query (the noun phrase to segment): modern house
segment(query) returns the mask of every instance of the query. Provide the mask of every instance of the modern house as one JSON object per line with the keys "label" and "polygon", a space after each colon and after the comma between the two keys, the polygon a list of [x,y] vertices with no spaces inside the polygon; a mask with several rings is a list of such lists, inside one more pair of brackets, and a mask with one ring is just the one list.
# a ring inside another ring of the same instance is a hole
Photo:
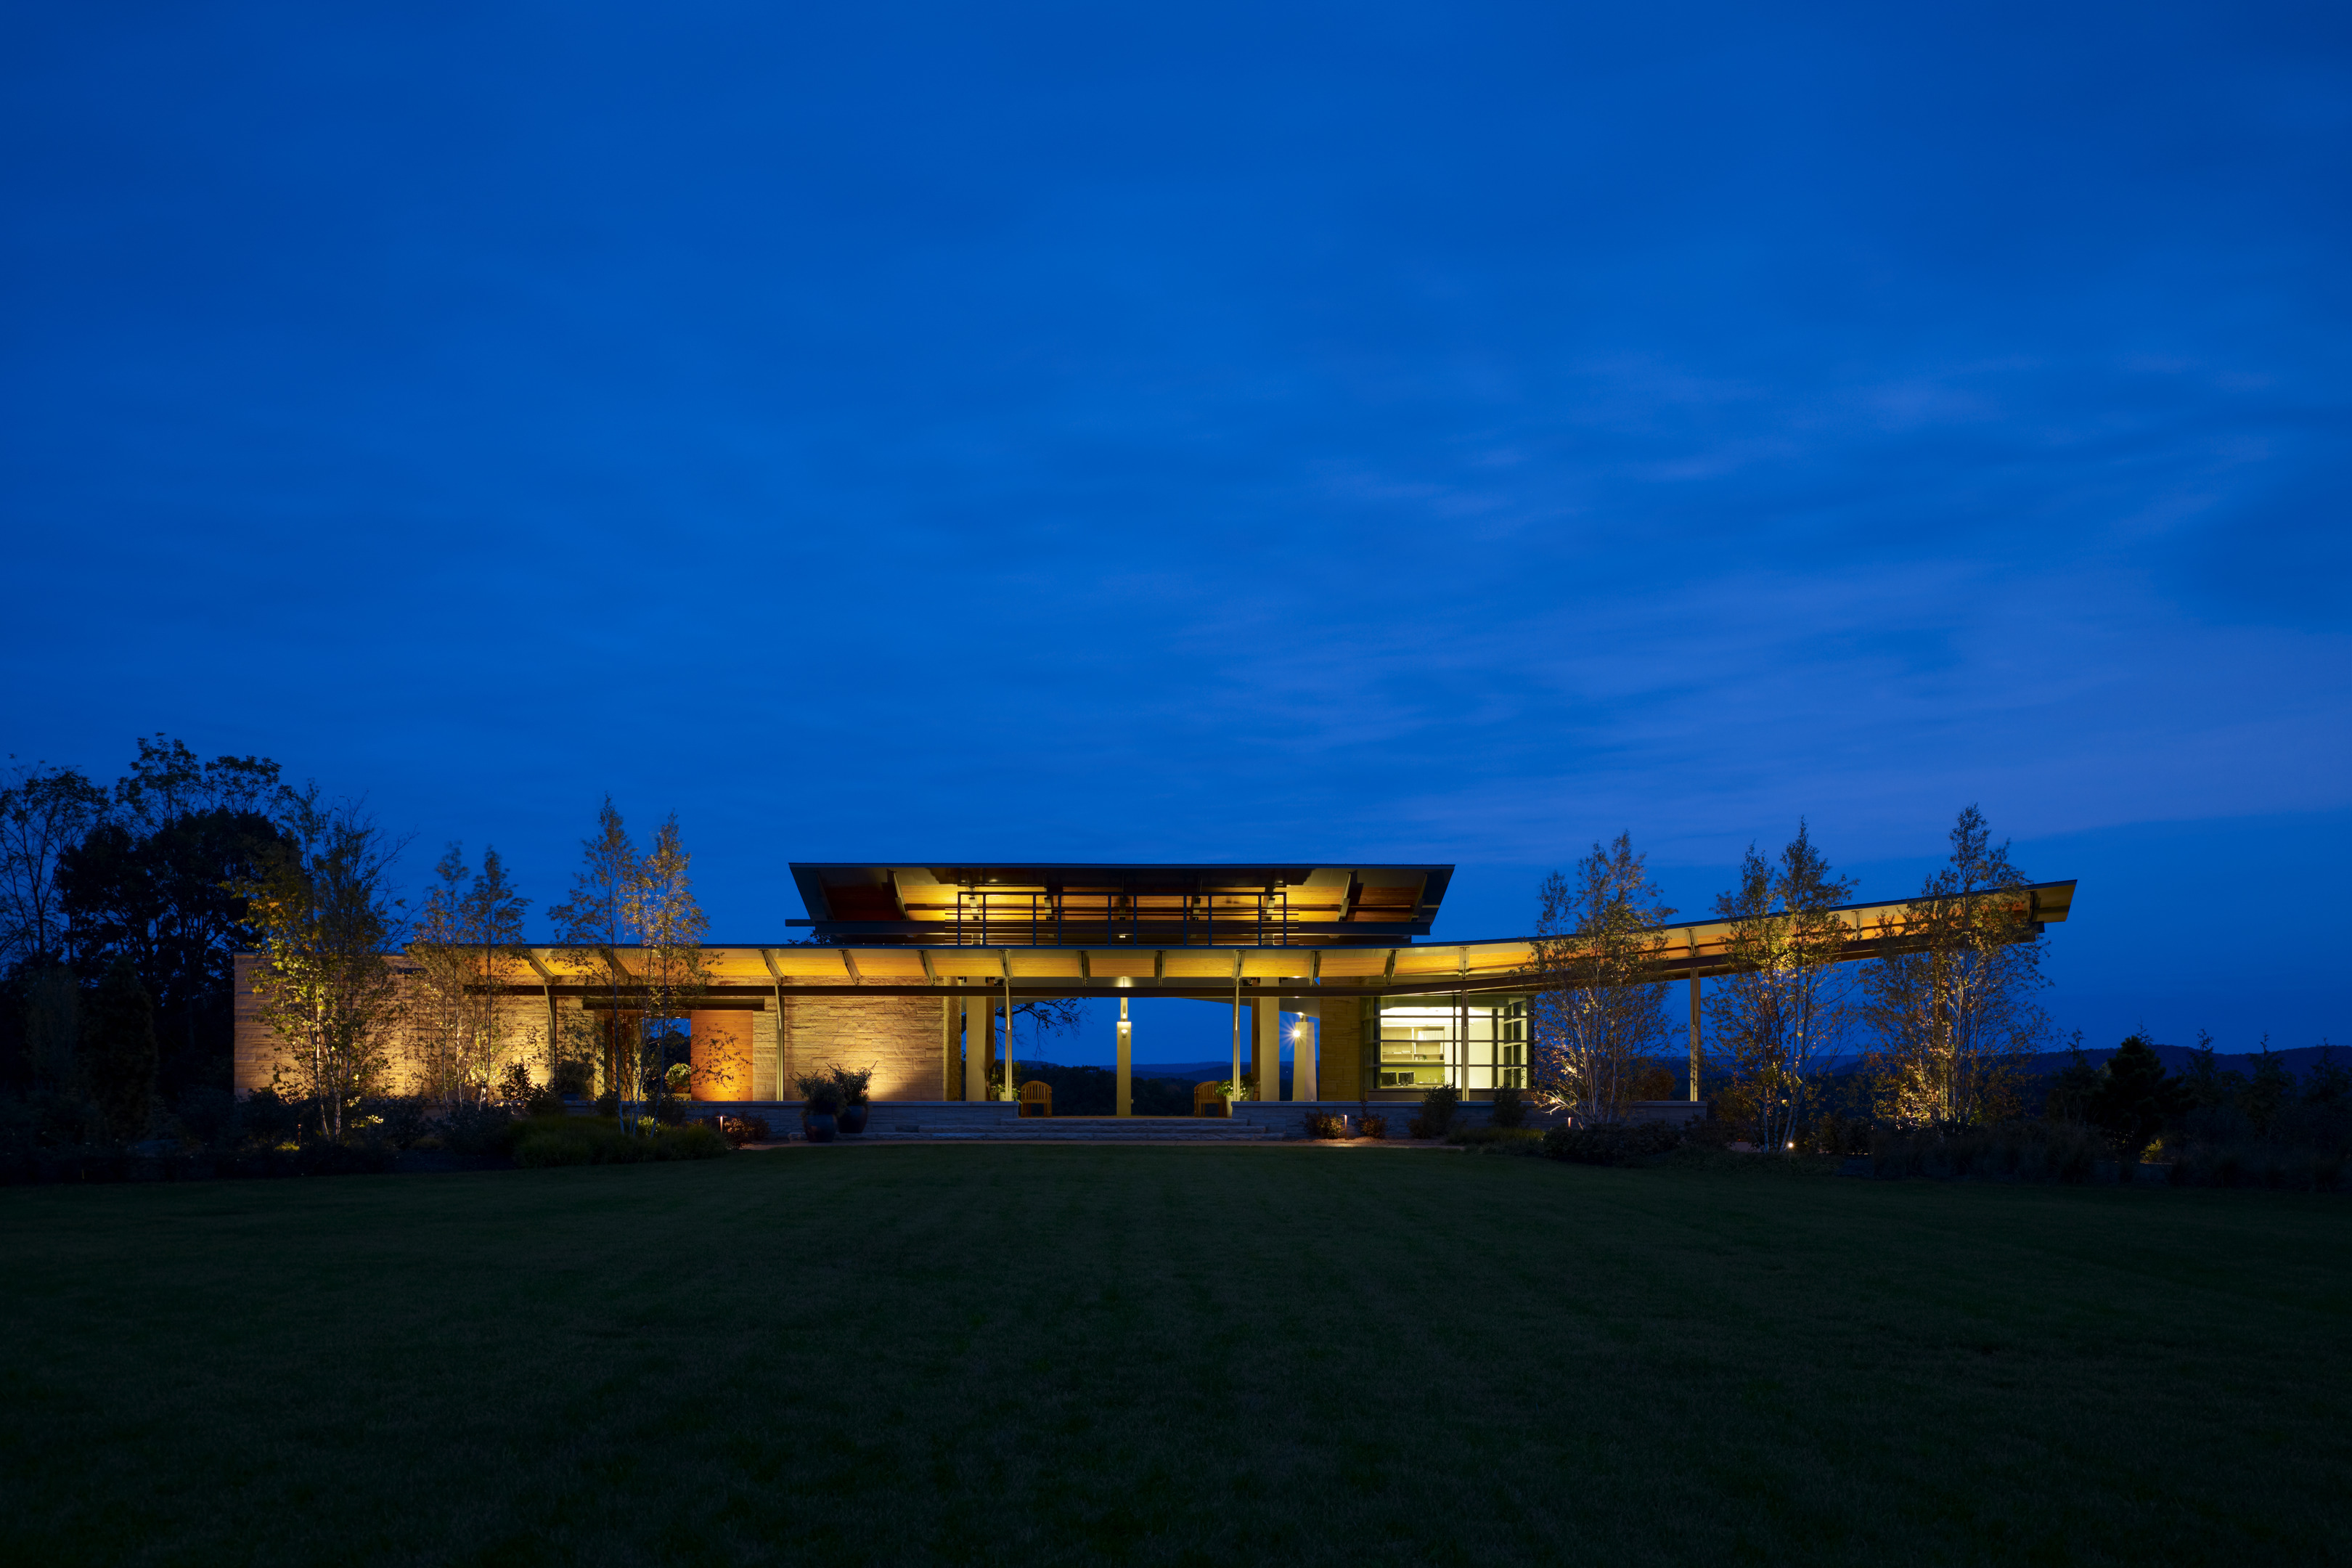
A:
{"label": "modern house", "polygon": [[[1118,1105],[1126,1114],[1133,1044],[1125,1003],[1140,996],[1187,998],[1231,1010],[1232,1072],[1280,1097],[1280,1014],[1297,1015],[1290,1099],[1305,1101],[1414,1100],[1432,1085],[1453,1084],[1472,1102],[1528,1082],[1531,938],[1444,942],[1428,940],[1454,870],[1444,865],[1086,865],[812,863],[792,867],[807,919],[787,922],[799,941],[704,948],[708,982],[689,1013],[697,1100],[741,1104],[787,1100],[794,1075],[835,1063],[871,1068],[877,1102],[987,1101],[992,1065],[1001,1070],[1010,1011],[1038,997],[1119,1000]],[[567,971],[554,949],[532,948],[507,963],[496,984],[514,1025],[543,1038],[584,1039],[616,1005],[609,991]],[[1731,970],[1722,921],[1664,927],[1660,976],[1688,981],[1695,1063],[1700,981]],[[236,1086],[242,1091],[268,1083],[275,1044],[252,1015],[248,960],[240,960]],[[1898,946],[1905,900],[1848,906],[1857,959]],[[2066,918],[2074,883],[2063,880],[2013,890],[2032,930]]]}

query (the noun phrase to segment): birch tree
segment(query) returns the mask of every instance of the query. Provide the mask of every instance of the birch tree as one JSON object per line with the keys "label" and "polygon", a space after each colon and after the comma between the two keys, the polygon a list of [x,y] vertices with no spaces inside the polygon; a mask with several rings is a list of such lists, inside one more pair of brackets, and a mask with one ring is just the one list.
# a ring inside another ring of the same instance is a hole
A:
{"label": "birch tree", "polygon": [[[693,893],[689,874],[691,858],[684,848],[674,813],[656,832],[652,847],[639,862],[626,907],[628,921],[639,945],[640,981],[646,1001],[640,1041],[668,1037],[671,1023],[689,1020],[690,1005],[708,986],[708,971],[701,945],[708,923]],[[631,1083],[649,1094],[663,1068],[648,1053],[637,1064]],[[705,1069],[731,1079],[733,1063]]]}
{"label": "birch tree", "polygon": [[1995,1118],[2012,1110],[2019,1061],[2046,1039],[2051,1026],[2035,995],[2048,982],[2040,970],[2042,948],[2021,876],[2010,860],[2007,844],[1992,847],[1983,815],[1974,805],[1961,812],[1949,836],[1951,858],[1924,880],[1921,891],[1882,932],[1898,951],[1863,967],[1861,1013],[1876,1037],[1867,1062],[1878,1112],[1901,1125],[1973,1122]]}
{"label": "birch tree", "polygon": [[1757,1142],[1769,1150],[1790,1143],[1805,1115],[1813,1079],[1851,1024],[1851,985],[1839,965],[1850,951],[1853,932],[1833,907],[1852,898],[1852,879],[1833,876],[1826,860],[1810,842],[1809,826],[1801,820],[1799,832],[1773,861],[1748,846],[1736,888],[1715,898],[1715,914],[1727,923],[1727,957],[1738,969],[1716,983],[1706,1010],[1716,1050],[1748,1100]]}
{"label": "birch tree", "polygon": [[[667,1037],[670,1023],[685,1017],[708,983],[702,942],[707,924],[690,887],[690,862],[674,814],[658,829],[651,849],[640,858],[609,797],[600,813],[598,836],[583,842],[583,863],[570,900],[551,912],[558,927],[559,959],[605,993],[606,1018],[604,1037],[608,1078],[622,1124],[634,1131],[640,1126],[656,1068],[656,1041]],[[620,952],[628,946],[638,967],[633,972]]]}
{"label": "birch tree", "polygon": [[1591,1121],[1622,1120],[1639,1075],[1673,1030],[1664,1007],[1669,984],[1656,976],[1666,937],[1658,928],[1672,918],[1625,833],[1606,847],[1597,844],[1567,878],[1555,871],[1543,883],[1530,970],[1535,992],[1529,1008],[1541,1092],[1549,1104]]}
{"label": "birch tree", "polygon": [[402,989],[390,959],[400,944],[402,920],[389,879],[400,848],[352,804],[325,805],[313,784],[287,799],[284,824],[294,843],[262,875],[239,888],[262,942],[261,963],[253,979],[258,1016],[281,1042],[275,1082],[314,1105],[322,1136],[339,1138],[357,1100],[382,1087],[401,1015]]}
{"label": "birch tree", "polygon": [[481,868],[476,872],[466,867],[461,845],[452,843],[434,870],[409,952],[417,967],[409,1033],[428,1094],[455,1102],[484,1101],[493,1093],[508,1061],[539,1037],[535,1029],[514,1026],[499,993],[508,964],[523,954],[523,918],[529,903],[513,886],[495,848],[487,846]]}
{"label": "birch tree", "polygon": [[637,850],[609,795],[599,813],[596,835],[583,841],[583,859],[569,899],[549,911],[556,929],[556,960],[569,973],[603,993],[604,1007],[591,1019],[599,1082],[618,1098],[623,1094],[620,1068],[623,1034],[642,1031],[642,1022],[624,1011],[635,984],[618,953],[632,939],[627,916],[630,893],[636,873]]}

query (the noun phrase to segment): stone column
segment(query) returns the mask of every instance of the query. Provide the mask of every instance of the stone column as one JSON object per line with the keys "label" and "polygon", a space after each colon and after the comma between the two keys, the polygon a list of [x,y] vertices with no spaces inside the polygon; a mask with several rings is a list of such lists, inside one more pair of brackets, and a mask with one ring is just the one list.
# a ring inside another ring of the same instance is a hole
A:
{"label": "stone column", "polygon": [[1297,1100],[1313,1100],[1318,1098],[1318,1046],[1316,1016],[1318,1005],[1314,1001],[1302,999],[1294,1004],[1301,1017],[1295,1034],[1292,1098]]}
{"label": "stone column", "polygon": [[989,1068],[993,1054],[993,1006],[986,994],[975,988],[963,998],[964,1035],[964,1100],[983,1101],[987,1099]]}

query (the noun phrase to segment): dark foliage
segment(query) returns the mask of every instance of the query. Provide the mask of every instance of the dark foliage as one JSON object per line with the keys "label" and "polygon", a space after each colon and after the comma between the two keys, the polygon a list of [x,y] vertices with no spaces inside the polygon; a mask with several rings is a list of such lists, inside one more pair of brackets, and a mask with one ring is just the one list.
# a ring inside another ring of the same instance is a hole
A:
{"label": "dark foliage", "polygon": [[1825,1112],[1815,1117],[1811,1123],[1801,1130],[1796,1142],[1801,1152],[1823,1155],[1858,1156],[1869,1153],[1874,1128],[1869,1118]]}
{"label": "dark foliage", "polygon": [[2082,1048],[2079,1030],[2069,1047],[2068,1066],[2048,1079],[2042,1113],[2045,1119],[2084,1125],[2093,1124],[2093,1102],[2105,1083],[2102,1069]]}
{"label": "dark foliage", "polygon": [[1415,1139],[1443,1138],[1450,1129],[1459,1108],[1460,1091],[1452,1085],[1440,1085],[1425,1091],[1420,1112],[1409,1124],[1409,1135]]}
{"label": "dark foliage", "polygon": [[1490,1125],[1497,1128],[1515,1129],[1524,1125],[1528,1110],[1528,1102],[1524,1092],[1517,1089],[1506,1087],[1495,1090],[1491,1103]]}
{"label": "dark foliage", "polygon": [[754,1116],[748,1117],[722,1116],[717,1119],[716,1126],[730,1147],[740,1149],[748,1143],[768,1142],[771,1136],[769,1125],[764,1118]]}
{"label": "dark foliage", "polygon": [[155,1088],[158,1054],[151,998],[128,957],[117,956],[81,1006],[80,1062],[88,1093],[115,1141],[129,1142],[143,1137],[147,1128]]}
{"label": "dark foliage", "polygon": [[439,1135],[449,1151],[462,1155],[501,1155],[510,1152],[523,1124],[500,1104],[461,1106],[451,1110],[439,1122]]}
{"label": "dark foliage", "polygon": [[1346,1137],[1346,1121],[1341,1114],[1319,1112],[1307,1112],[1303,1119],[1305,1129],[1310,1138],[1320,1140],[1338,1140]]}
{"label": "dark foliage", "polygon": [[1661,1122],[1600,1122],[1582,1127],[1561,1126],[1551,1129],[1543,1137],[1543,1151],[1549,1157],[1571,1163],[1614,1166],[1634,1165],[1671,1152],[1685,1142],[1681,1129]]}
{"label": "dark foliage", "polygon": [[2134,1162],[2168,1125],[2191,1108],[2188,1089],[2170,1078],[2147,1039],[2137,1035],[2126,1037],[2110,1058],[2086,1106],[2090,1121],[2105,1132],[2121,1159]]}
{"label": "dark foliage", "polygon": [[561,1099],[588,1099],[593,1084],[593,1064],[584,1058],[568,1057],[557,1059],[551,1071],[550,1089]]}
{"label": "dark foliage", "polygon": [[649,1135],[631,1135],[614,1121],[575,1117],[541,1118],[522,1124],[514,1150],[516,1163],[527,1167],[643,1163],[714,1158],[730,1152],[729,1141],[706,1122],[658,1127]]}
{"label": "dark foliage", "polygon": [[1469,1127],[1457,1126],[1446,1135],[1447,1143],[1476,1151],[1531,1155],[1543,1153],[1543,1133],[1528,1128]]}
{"label": "dark foliage", "polygon": [[1358,1135],[1368,1139],[1384,1140],[1386,1135],[1387,1118],[1382,1114],[1361,1114],[1357,1120]]}
{"label": "dark foliage", "polygon": [[215,808],[180,815],[151,826],[119,819],[102,822],[59,859],[56,882],[68,925],[73,963],[84,974],[101,973],[117,960],[130,963],[151,995],[164,1081],[171,1089],[227,1081],[233,1031],[233,954],[257,945],[244,902],[227,888],[257,876],[270,858],[284,852],[289,840],[279,827],[258,811]]}
{"label": "dark foliage", "polygon": [[1879,1131],[1872,1148],[1872,1173],[1882,1178],[1996,1179],[2084,1183],[2095,1179],[2110,1152],[2107,1141],[2094,1130],[2067,1122],[2015,1121],[1987,1125]]}
{"label": "dark foliage", "polygon": [[813,1115],[837,1115],[844,1103],[841,1086],[829,1070],[797,1074],[793,1081],[802,1097],[805,1113]]}

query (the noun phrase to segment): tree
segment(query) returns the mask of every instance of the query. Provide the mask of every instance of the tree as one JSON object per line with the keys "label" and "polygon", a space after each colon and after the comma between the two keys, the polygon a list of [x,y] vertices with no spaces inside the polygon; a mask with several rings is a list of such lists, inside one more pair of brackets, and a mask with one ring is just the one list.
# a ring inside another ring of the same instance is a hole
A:
{"label": "tree", "polygon": [[264,873],[240,888],[261,938],[261,963],[253,978],[257,1016],[281,1042],[275,1082],[313,1103],[322,1135],[340,1138],[357,1100],[381,1087],[404,1000],[390,957],[400,944],[401,919],[390,889],[390,870],[400,848],[352,803],[327,805],[312,784],[286,802],[292,850],[275,857]]}
{"label": "tree", "polygon": [[1791,1142],[1806,1114],[1812,1077],[1849,1026],[1848,984],[1839,965],[1851,946],[1853,932],[1834,907],[1852,897],[1853,881],[1833,876],[1826,860],[1810,842],[1808,825],[1801,820],[1799,832],[1775,860],[1767,860],[1750,845],[1735,889],[1717,896],[1714,912],[1727,923],[1727,957],[1738,968],[1716,984],[1706,1010],[1715,1044],[1749,1105],[1759,1146],[1777,1150]]}
{"label": "tree", "polygon": [[2105,1080],[2103,1068],[2092,1062],[2082,1047],[2082,1032],[2078,1028],[2070,1038],[2068,1065],[2050,1079],[2042,1114],[2044,1119],[2086,1125],[2093,1124],[2092,1104]]}
{"label": "tree", "polygon": [[[672,814],[656,831],[654,844],[638,865],[626,907],[626,920],[638,942],[646,1029],[638,1037],[642,1042],[651,1034],[668,1034],[673,1022],[687,1021],[691,1001],[708,987],[708,972],[700,945],[708,925],[693,894],[689,876],[690,856],[684,850],[676,816]],[[662,1064],[641,1058],[630,1071],[626,1093],[656,1092],[651,1079]],[[730,1079],[738,1064],[710,1065],[705,1071]]]}
{"label": "tree", "polygon": [[2267,1033],[2261,1037],[2256,1062],[2241,1095],[2241,1108],[2258,1135],[2267,1137],[2278,1110],[2290,1100],[2294,1088],[2293,1074],[2270,1048]]}
{"label": "tree", "polygon": [[2337,1110],[2352,1105],[2352,1074],[2334,1058],[2332,1046],[2323,1039],[2319,1056],[2306,1076],[2303,1095],[2304,1104]]}
{"label": "tree", "polygon": [[123,1142],[136,1139],[146,1130],[152,1110],[159,1059],[152,1000],[129,959],[117,957],[94,988],[81,1012],[81,1068],[90,1098],[113,1137]]}
{"label": "tree", "polygon": [[583,841],[583,858],[569,900],[549,910],[556,928],[556,961],[571,973],[604,991],[603,1008],[590,1016],[599,1081],[617,1096],[620,1092],[621,1036],[642,1027],[642,1021],[624,1010],[635,983],[616,952],[632,941],[626,917],[629,891],[636,873],[637,851],[609,796],[599,812],[597,836]]}
{"label": "tree", "polygon": [[2022,879],[2010,860],[2006,845],[1992,848],[1983,816],[1973,805],[1961,812],[1950,837],[1952,852],[1948,864],[1925,879],[1921,893],[1880,931],[1895,951],[1864,967],[1862,1016],[1876,1037],[1867,1063],[1880,1114],[1902,1125],[1969,1122],[1995,1118],[2011,1110],[2019,1061],[2048,1036],[2049,1023],[2033,994],[2048,982],[2040,972],[2041,944]]}
{"label": "tree", "polygon": [[529,903],[510,883],[496,849],[487,846],[480,871],[468,870],[459,844],[451,843],[434,870],[409,952],[417,967],[409,1033],[427,1092],[446,1100],[485,1102],[493,1095],[515,1047],[537,1037],[536,1030],[515,1028],[499,994],[509,963],[523,955],[523,916]]}
{"label": "tree", "polygon": [[[604,993],[600,1031],[604,1073],[624,1124],[634,1130],[641,1118],[640,1100],[652,1090],[648,1072],[657,1068],[657,1044],[708,982],[700,948],[706,923],[690,889],[690,858],[684,849],[674,814],[661,827],[650,852],[640,858],[609,796],[599,814],[597,836],[583,841],[583,861],[570,900],[550,911],[557,928],[557,961]],[[640,972],[632,972],[619,952],[623,947],[636,947]]]}
{"label": "tree", "polygon": [[24,973],[26,1046],[34,1087],[49,1093],[62,1095],[79,1094],[82,1082],[79,1066],[80,1020],[80,989],[72,970],[60,963],[47,963]]}
{"label": "tree", "polygon": [[1576,865],[1572,880],[1555,871],[1543,883],[1529,973],[1535,994],[1529,1006],[1536,1057],[1548,1101],[1592,1121],[1622,1119],[1640,1072],[1672,1031],[1664,1008],[1668,984],[1655,976],[1665,941],[1658,928],[1674,916],[1647,876],[1644,859],[1631,848],[1630,834],[1622,834],[1609,847],[1598,844]]}
{"label": "tree", "polygon": [[2179,1081],[2169,1077],[2154,1049],[2142,1036],[2128,1036],[2108,1060],[2099,1086],[2089,1102],[2090,1120],[2105,1132],[2126,1162],[2135,1162],[2168,1123],[2191,1108],[2190,1093]]}
{"label": "tree", "polygon": [[0,794],[0,959],[35,966],[62,959],[68,946],[68,929],[56,882],[58,863],[104,814],[107,795],[76,770],[37,763],[12,766]]}
{"label": "tree", "polygon": [[237,887],[254,879],[289,843],[278,825],[258,812],[215,805],[183,812],[148,826],[134,816],[109,815],[59,858],[55,879],[71,931],[69,946],[76,967],[85,974],[102,973],[118,957],[131,962],[153,1001],[159,1039],[167,1046],[168,1077],[184,1087],[210,1079],[226,1087],[233,1027],[234,958],[258,942]]}
{"label": "tree", "polygon": [[2197,1046],[2192,1047],[2188,1067],[2179,1077],[2193,1110],[2217,1110],[2234,1107],[2245,1088],[2244,1075],[2221,1069],[2210,1031],[2200,1028]]}

